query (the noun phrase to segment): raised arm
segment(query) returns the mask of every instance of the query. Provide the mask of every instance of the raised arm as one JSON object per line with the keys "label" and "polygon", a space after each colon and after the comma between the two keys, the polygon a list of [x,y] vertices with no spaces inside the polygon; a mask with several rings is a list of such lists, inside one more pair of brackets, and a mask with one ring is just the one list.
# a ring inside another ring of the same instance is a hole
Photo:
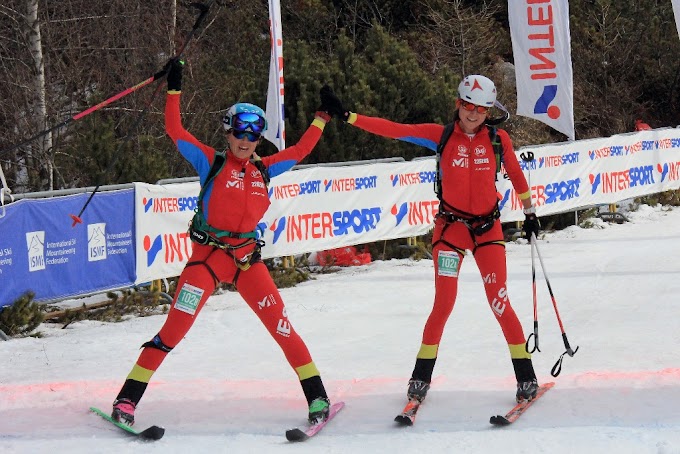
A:
{"label": "raised arm", "polygon": [[203,183],[209,171],[214,156],[215,150],[203,144],[187,131],[183,127],[180,114],[180,103],[183,61],[173,60],[167,77],[168,85],[168,89],[165,108],[165,127],[167,133],[185,159],[194,167]]}
{"label": "raised arm", "polygon": [[309,155],[320,139],[326,124],[330,120],[330,116],[324,112],[320,111],[315,113],[315,118],[310,126],[301,137],[298,143],[279,152],[271,156],[262,158],[263,162],[268,169],[270,179],[289,170],[295,165]]}
{"label": "raised arm", "polygon": [[326,106],[330,114],[335,116],[348,123],[374,134],[415,144],[427,148],[435,153],[443,131],[444,126],[430,123],[426,124],[405,124],[393,122],[382,118],[365,116],[350,111],[344,107],[342,103],[329,86],[325,85],[320,92],[322,105]]}

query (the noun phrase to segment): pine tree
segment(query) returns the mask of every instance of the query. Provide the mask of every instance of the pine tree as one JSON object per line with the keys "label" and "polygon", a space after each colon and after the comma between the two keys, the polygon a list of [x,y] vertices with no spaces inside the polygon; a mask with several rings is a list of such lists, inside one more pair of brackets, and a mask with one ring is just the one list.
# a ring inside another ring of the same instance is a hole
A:
{"label": "pine tree", "polygon": [[4,307],[0,313],[0,329],[9,336],[15,336],[24,337],[28,335],[43,322],[44,316],[40,306],[33,302],[34,293],[28,292],[23,295],[10,306]]}

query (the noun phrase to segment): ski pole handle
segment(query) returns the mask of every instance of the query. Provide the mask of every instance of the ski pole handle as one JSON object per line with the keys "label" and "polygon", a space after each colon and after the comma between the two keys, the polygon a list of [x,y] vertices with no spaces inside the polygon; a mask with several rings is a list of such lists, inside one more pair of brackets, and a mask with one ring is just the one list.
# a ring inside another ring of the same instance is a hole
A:
{"label": "ski pole handle", "polygon": [[564,344],[566,349],[567,349],[565,353],[567,354],[571,357],[573,357],[578,350],[579,349],[578,345],[575,350],[572,350],[569,344],[566,333],[562,334]]}
{"label": "ski pole handle", "polygon": [[563,333],[563,339],[565,346],[567,350],[561,355],[551,370],[551,375],[556,378],[560,373],[563,359],[565,355],[570,355],[568,356],[573,357],[578,350],[579,349],[578,345],[575,350],[572,350],[569,344],[567,337],[565,333]]}
{"label": "ski pole handle", "polygon": [[[530,239],[531,245],[531,257],[532,279],[532,292],[533,306],[534,328],[534,332],[529,336],[525,345],[525,350],[529,353],[536,351],[540,352],[539,346],[538,327],[537,293],[536,286],[535,252],[536,246],[535,247],[536,238],[533,232]],[[533,335],[534,339],[534,347],[530,351],[530,341]]]}
{"label": "ski pole handle", "polygon": [[[539,348],[538,324],[538,321],[534,321],[534,332],[528,336],[527,340],[525,344],[525,349],[528,353],[541,352]],[[530,342],[533,337],[534,341],[533,348],[530,348]]]}

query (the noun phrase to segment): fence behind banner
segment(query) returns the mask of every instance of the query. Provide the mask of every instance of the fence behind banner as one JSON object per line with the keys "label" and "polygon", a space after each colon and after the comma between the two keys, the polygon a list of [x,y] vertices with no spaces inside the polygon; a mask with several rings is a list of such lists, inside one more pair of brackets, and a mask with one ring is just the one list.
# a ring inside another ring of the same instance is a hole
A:
{"label": "fence behind banner", "polygon": [[[11,202],[0,222],[0,307],[10,304],[28,289],[35,292],[37,301],[50,301],[137,284],[179,275],[193,249],[186,229],[196,206],[199,187],[197,180],[174,184],[133,183],[135,188],[97,194],[83,217],[83,224],[71,228],[69,214],[78,211],[88,194]],[[439,203],[434,193],[435,159],[410,160],[363,161],[330,165],[304,166],[273,179],[268,190],[272,204],[258,227],[265,244],[263,258],[279,257],[391,239],[419,236],[430,231]],[[531,183],[532,198],[540,217],[680,188],[680,128],[668,128],[618,135],[613,137],[521,148],[518,155],[534,154],[534,161],[520,163]],[[497,182],[502,222],[523,220],[522,206],[502,168]]]}

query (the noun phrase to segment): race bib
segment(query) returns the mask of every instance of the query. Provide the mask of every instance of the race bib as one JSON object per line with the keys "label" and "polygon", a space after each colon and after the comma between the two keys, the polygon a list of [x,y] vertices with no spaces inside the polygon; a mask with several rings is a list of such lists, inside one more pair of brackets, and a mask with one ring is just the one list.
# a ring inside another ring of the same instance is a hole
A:
{"label": "race bib", "polygon": [[439,251],[437,256],[438,268],[438,276],[454,277],[458,277],[458,270],[460,258],[457,252],[453,251]]}
{"label": "race bib", "polygon": [[204,292],[203,289],[193,286],[185,282],[180,290],[175,304],[175,308],[190,315],[194,315]]}

